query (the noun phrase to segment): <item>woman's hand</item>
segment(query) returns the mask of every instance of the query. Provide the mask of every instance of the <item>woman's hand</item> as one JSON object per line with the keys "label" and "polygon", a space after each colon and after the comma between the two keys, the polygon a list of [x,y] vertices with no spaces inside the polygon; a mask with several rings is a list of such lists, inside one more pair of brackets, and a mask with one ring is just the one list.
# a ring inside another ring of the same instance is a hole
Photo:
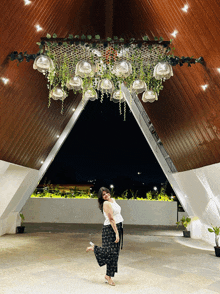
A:
{"label": "woman's hand", "polygon": [[115,243],[118,243],[119,241],[119,235],[120,234],[116,233],[116,238]]}

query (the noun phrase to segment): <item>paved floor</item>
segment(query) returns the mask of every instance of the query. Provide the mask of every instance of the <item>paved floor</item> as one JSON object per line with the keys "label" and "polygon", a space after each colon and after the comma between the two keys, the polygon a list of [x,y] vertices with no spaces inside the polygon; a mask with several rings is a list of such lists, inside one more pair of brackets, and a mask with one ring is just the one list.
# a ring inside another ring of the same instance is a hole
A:
{"label": "paved floor", "polygon": [[118,271],[113,279],[117,286],[110,286],[104,282],[105,266],[99,267],[93,252],[84,252],[90,241],[101,247],[101,237],[102,225],[64,224],[26,224],[25,234],[7,235],[0,237],[0,293],[55,294],[77,293],[96,294],[103,293],[107,294],[114,293],[120,293],[133,294],[137,293],[158,294],[171,294],[175,293],[182,294],[209,294],[220,293],[220,258],[216,257],[213,246],[203,241],[184,238],[181,229],[162,227],[124,225],[124,246],[119,256]]}

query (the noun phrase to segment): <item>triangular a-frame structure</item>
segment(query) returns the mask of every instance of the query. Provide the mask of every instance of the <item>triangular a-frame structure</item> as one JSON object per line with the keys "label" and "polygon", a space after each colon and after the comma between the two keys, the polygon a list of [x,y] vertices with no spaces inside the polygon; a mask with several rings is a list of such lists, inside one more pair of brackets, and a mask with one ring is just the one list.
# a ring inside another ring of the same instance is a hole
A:
{"label": "triangular a-frame structure", "polygon": [[[40,6],[34,2],[28,5],[12,0],[0,3],[2,28],[1,33],[3,43],[1,47],[1,113],[0,163],[0,235],[15,232],[16,225],[19,221],[19,212],[47,169],[81,112],[81,95],[71,93],[65,103],[65,114],[60,116],[60,105],[57,100],[47,109],[48,95],[44,77],[33,69],[33,64],[24,62],[17,66],[16,62],[9,62],[8,55],[13,51],[33,53],[37,51],[36,42],[47,33],[55,33],[61,37],[71,34],[86,35],[117,36],[140,39],[147,34],[151,40],[156,36],[161,36],[166,40],[170,39],[174,30],[179,31],[174,40],[175,54],[179,56],[203,56],[205,65],[175,66],[174,77],[167,81],[156,103],[146,104],[141,101],[141,95],[132,98],[137,102],[131,109],[137,121],[161,166],[186,211],[193,219],[191,227],[192,236],[210,241],[207,228],[211,223],[219,227],[220,191],[219,179],[220,175],[220,91],[219,87],[220,63],[220,43],[219,2],[215,0],[206,2],[194,1],[190,3],[187,12],[183,10],[184,6],[181,0],[160,1],[154,0],[107,1],[90,0],[66,1],[65,6],[61,0],[55,2],[50,0],[43,2]],[[158,133],[158,141],[152,136],[151,127]],[[37,31],[35,25],[40,25],[43,30]],[[2,79],[9,79],[8,83],[4,84]]]}

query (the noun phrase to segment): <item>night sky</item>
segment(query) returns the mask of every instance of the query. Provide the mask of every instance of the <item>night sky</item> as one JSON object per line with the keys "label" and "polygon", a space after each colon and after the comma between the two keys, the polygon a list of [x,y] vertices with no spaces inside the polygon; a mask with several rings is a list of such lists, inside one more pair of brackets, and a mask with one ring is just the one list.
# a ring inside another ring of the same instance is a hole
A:
{"label": "night sky", "polygon": [[[60,150],[41,181],[41,184],[50,180],[52,184],[67,184],[88,183],[88,181],[96,179],[106,185],[119,185],[121,179],[139,182],[143,185],[152,184],[159,185],[167,180],[136,121],[127,104],[126,109],[126,121],[124,121],[123,111],[124,103],[122,109],[122,116],[119,112],[119,104],[110,101],[109,97],[104,96],[103,103],[100,102],[100,98],[95,101],[89,101]],[[64,112],[65,110],[65,102],[64,104]]]}

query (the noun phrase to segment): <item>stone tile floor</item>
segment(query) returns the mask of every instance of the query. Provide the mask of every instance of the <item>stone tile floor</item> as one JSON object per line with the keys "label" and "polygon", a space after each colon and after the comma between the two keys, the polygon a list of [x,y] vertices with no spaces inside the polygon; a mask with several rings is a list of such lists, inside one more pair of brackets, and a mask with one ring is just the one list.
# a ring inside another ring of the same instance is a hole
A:
{"label": "stone tile floor", "polygon": [[116,285],[115,287],[109,285],[104,282],[105,266],[99,268],[93,252],[84,252],[90,241],[101,247],[101,239],[102,225],[74,224],[36,224],[26,223],[25,234],[5,235],[0,238],[0,294],[18,293],[37,294],[65,294],[72,293],[76,294],[86,293],[90,294],[97,293],[119,293],[134,294],[138,293],[157,294],[211,294],[220,293],[220,258],[216,257],[213,246],[201,240],[182,237],[182,228],[145,226],[124,225],[124,244],[119,256],[118,271],[113,279]]}

